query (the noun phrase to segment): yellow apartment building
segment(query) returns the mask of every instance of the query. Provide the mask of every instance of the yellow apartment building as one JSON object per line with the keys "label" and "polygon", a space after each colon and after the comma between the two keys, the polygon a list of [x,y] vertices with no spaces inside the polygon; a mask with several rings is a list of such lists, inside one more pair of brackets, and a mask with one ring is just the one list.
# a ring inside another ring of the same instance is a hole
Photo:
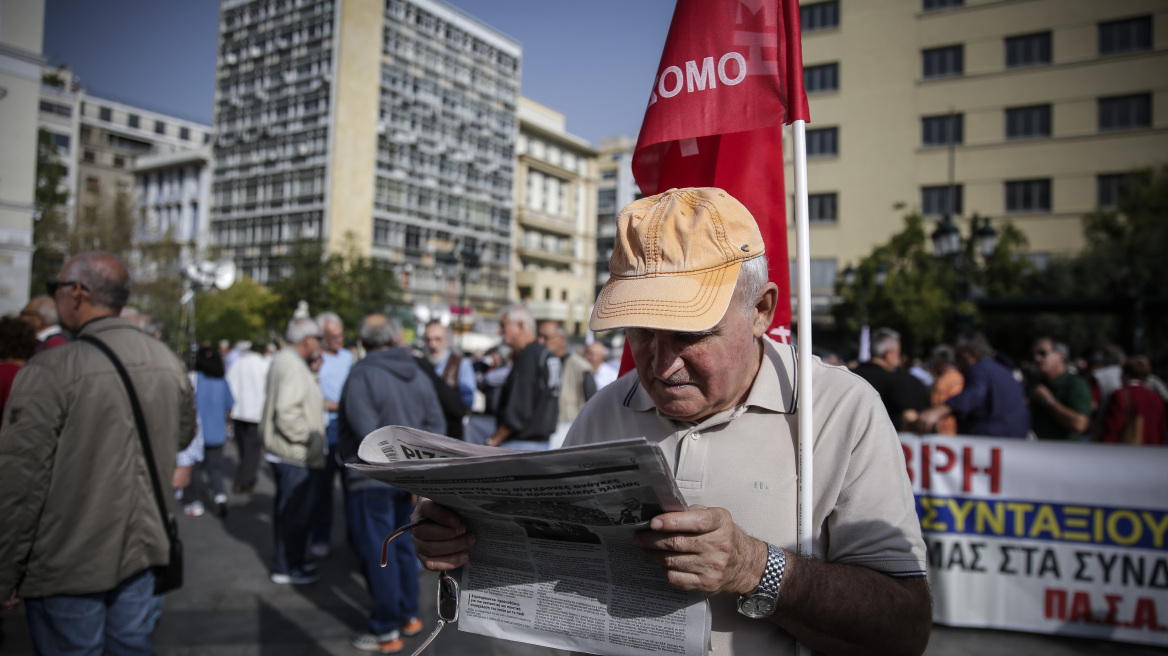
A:
{"label": "yellow apartment building", "polygon": [[[968,236],[973,213],[1015,225],[1029,236],[1029,254],[1040,267],[1053,255],[1072,253],[1083,247],[1081,217],[1099,207],[1115,207],[1125,172],[1168,162],[1168,2],[1149,0],[834,0],[801,3],[804,75],[812,121],[807,127],[813,293],[823,301],[831,295],[837,273],[901,229],[903,215],[916,211],[935,221],[951,210],[958,228]],[[787,190],[792,194],[791,142],[788,138]],[[788,241],[795,244],[793,222]]]}

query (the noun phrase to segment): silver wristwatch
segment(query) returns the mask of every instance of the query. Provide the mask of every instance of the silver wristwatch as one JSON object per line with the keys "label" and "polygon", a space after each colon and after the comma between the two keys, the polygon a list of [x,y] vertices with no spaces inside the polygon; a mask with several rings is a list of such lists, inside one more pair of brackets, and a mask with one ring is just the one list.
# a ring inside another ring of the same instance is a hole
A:
{"label": "silver wristwatch", "polygon": [[773,614],[777,606],[777,599],[785,568],[786,560],[784,550],[767,543],[768,553],[766,565],[759,585],[753,593],[747,595],[743,595],[738,598],[738,610],[742,615],[754,619],[766,618]]}

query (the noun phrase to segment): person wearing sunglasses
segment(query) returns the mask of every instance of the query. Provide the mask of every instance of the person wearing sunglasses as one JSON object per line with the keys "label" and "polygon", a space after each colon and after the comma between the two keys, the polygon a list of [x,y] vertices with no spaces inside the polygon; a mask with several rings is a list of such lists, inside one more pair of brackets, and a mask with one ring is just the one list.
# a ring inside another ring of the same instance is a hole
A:
{"label": "person wearing sunglasses", "polygon": [[[925,549],[899,440],[877,393],[863,380],[842,368],[815,362],[814,559],[797,556],[796,435],[795,351],[766,337],[779,299],[779,287],[768,280],[764,241],[749,210],[719,188],[677,189],[635,201],[620,213],[610,277],[595,304],[589,327],[596,332],[624,328],[636,370],[600,390],[583,408],[565,438],[566,447],[641,436],[659,444],[691,509],[657,515],[633,539],[673,587],[705,593],[712,612],[711,654],[724,655],[793,654],[796,640],[815,651],[834,653],[920,654],[927,644],[931,626],[931,598],[925,575]],[[465,565],[475,538],[454,512],[423,499],[414,516],[431,521],[413,529],[414,545],[424,567],[440,572]]]}
{"label": "person wearing sunglasses", "polygon": [[[129,393],[109,357],[83,338],[92,337],[105,344],[123,364],[139,400],[158,481],[172,481],[178,451],[191,443],[197,428],[192,386],[182,362],[161,342],[140,332],[134,323],[118,316],[130,296],[130,279],[124,264],[111,253],[89,252],[72,257],[45,287],[55,304],[61,325],[79,339],[38,354],[26,363],[15,380],[0,432],[0,594],[4,598],[24,597],[34,652],[41,654],[86,653],[151,654],[151,637],[162,611],[163,597],[155,594],[154,568],[170,561],[169,539],[148,469]],[[173,495],[161,494],[169,516],[173,513]]]}
{"label": "person wearing sunglasses", "polygon": [[1073,374],[1068,370],[1069,350],[1066,344],[1044,337],[1036,341],[1033,348],[1034,361],[1044,380],[1030,391],[1032,427],[1038,439],[1076,441],[1086,441],[1092,412],[1092,396],[1088,382],[1083,377]]}

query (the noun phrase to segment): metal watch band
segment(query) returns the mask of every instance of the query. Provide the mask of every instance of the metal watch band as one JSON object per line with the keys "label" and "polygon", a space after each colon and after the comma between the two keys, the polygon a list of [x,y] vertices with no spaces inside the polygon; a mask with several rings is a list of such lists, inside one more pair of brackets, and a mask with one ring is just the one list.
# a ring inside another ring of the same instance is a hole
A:
{"label": "metal watch band", "polygon": [[782,549],[767,543],[768,553],[766,566],[758,588],[754,594],[765,594],[772,597],[777,597],[784,573],[786,561],[785,554]]}

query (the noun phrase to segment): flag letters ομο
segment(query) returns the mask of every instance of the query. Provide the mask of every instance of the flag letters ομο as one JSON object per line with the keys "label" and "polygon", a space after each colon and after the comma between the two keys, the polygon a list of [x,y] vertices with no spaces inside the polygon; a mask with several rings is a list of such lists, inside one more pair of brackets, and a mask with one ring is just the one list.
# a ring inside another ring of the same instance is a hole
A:
{"label": "flag letters \u03bf\u03bc\u03bf", "polygon": [[779,286],[780,300],[770,332],[778,341],[788,341],[791,313],[786,214],[784,199],[782,124],[809,118],[803,85],[798,0],[678,0],[632,161],[633,174],[643,195],[650,196],[676,187],[713,186],[722,188],[748,207],[758,223],[765,243],[771,281]]}

